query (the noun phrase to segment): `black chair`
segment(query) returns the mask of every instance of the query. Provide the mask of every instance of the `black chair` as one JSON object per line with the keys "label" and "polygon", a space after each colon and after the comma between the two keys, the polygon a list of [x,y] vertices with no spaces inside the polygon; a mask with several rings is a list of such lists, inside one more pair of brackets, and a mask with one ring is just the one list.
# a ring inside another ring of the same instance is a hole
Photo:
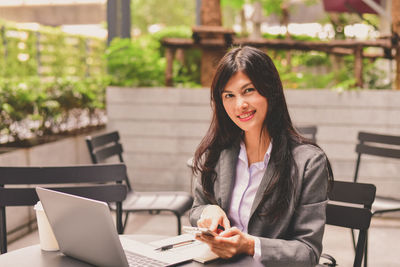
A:
{"label": "black chair", "polygon": [[[126,227],[128,216],[130,212],[148,211],[152,214],[162,211],[168,211],[173,213],[177,217],[178,227],[178,234],[181,234],[181,216],[192,207],[193,197],[187,192],[170,191],[166,192],[138,192],[133,190],[130,184],[128,177],[126,175],[125,180],[128,190],[128,194],[126,199],[123,203],[123,210],[125,213],[124,229]],[[122,154],[123,150],[122,146],[120,142],[120,137],[118,131],[92,137],[90,136],[86,137],[87,146],[91,156],[92,162],[96,164],[117,156],[120,162],[124,162]]]}
{"label": "black chair", "polygon": [[[6,209],[7,206],[33,206],[39,201],[33,184],[63,192],[102,201],[116,203],[116,224],[118,233],[122,234],[122,201],[126,198],[127,192],[127,187],[121,184],[126,175],[126,169],[125,164],[107,164],[83,166],[43,167],[0,167],[0,250],[1,254],[7,252],[7,242]],[[30,187],[21,187],[21,185],[25,185]]]}
{"label": "black chair", "polygon": [[[364,132],[358,132],[358,139],[359,143],[356,145],[356,151],[358,155],[356,164],[354,178],[353,182],[358,182],[359,178],[359,172],[361,164],[362,155],[370,155],[370,156],[387,158],[400,159],[400,136],[387,135]],[[374,203],[372,207],[372,216],[379,214],[387,213],[392,212],[400,212],[400,198],[391,198],[387,197],[377,196]],[[365,257],[365,266],[367,266],[368,240],[368,235],[367,237]],[[354,241],[354,234],[353,239]]]}
{"label": "black chair", "polygon": [[304,136],[306,138],[315,143],[316,143],[317,126],[311,125],[310,126],[306,126],[296,127],[296,128],[300,134]]}
{"label": "black chair", "polygon": [[[372,215],[371,208],[375,198],[376,187],[371,184],[356,183],[339,181],[334,181],[333,186],[329,194],[329,200],[326,211],[326,224],[360,230],[359,231],[358,238],[356,245],[355,256],[353,264],[354,267],[360,267],[363,259],[367,237],[367,232],[369,228]],[[330,263],[326,263],[318,266],[336,266],[336,260],[331,256],[327,254],[322,254],[321,257],[330,260]]]}

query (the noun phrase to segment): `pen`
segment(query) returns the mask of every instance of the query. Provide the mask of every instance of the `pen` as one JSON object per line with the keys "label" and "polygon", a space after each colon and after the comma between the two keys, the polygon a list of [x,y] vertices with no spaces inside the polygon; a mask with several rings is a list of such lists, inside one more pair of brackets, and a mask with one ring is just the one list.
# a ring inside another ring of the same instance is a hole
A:
{"label": "pen", "polygon": [[196,241],[194,240],[187,240],[185,241],[184,241],[173,244],[163,246],[156,249],[154,250],[159,250],[163,251],[178,247],[190,244]]}

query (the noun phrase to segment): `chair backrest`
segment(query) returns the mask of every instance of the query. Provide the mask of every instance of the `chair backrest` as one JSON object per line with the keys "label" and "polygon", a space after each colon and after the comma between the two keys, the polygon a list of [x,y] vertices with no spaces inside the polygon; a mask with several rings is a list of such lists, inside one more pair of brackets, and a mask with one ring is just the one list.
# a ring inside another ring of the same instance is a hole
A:
{"label": "chair backrest", "polygon": [[387,135],[364,132],[358,132],[358,140],[359,142],[356,147],[356,151],[358,155],[356,165],[354,177],[354,182],[357,182],[358,178],[361,159],[361,155],[370,155],[379,157],[392,158],[400,159],[400,136]]}
{"label": "chair backrest", "polygon": [[[83,165],[75,166],[49,167],[0,167],[0,252],[3,253],[7,252],[7,240],[6,217],[5,206],[33,206],[39,200],[33,185],[37,185],[63,192],[106,202],[116,202],[117,206],[116,226],[119,233],[122,233],[122,201],[126,198],[127,190],[126,186],[121,184],[126,175],[126,165],[119,163],[117,164]],[[29,185],[29,187],[21,187],[21,185]]]}
{"label": "chair backrest", "polygon": [[[114,131],[112,132],[96,136],[86,136],[86,143],[91,157],[92,163],[96,164],[105,162],[107,159],[118,156],[120,163],[124,162],[122,154],[123,150],[122,144],[120,142],[120,137],[118,131]],[[131,186],[127,174],[124,180],[129,190],[131,190]]]}
{"label": "chair backrest", "polygon": [[371,184],[358,183],[338,181],[334,181],[333,186],[329,193],[329,201],[326,212],[326,224],[360,230],[356,246],[356,252],[353,266],[361,266],[362,261],[364,254],[366,241],[367,231],[370,225],[372,215],[371,208],[375,198],[376,187]]}
{"label": "chair backrest", "polygon": [[112,132],[96,136],[87,136],[86,141],[93,164],[94,163],[99,163],[103,162],[109,158],[117,155],[121,163],[124,161],[122,155],[123,149],[120,143],[120,137],[118,131]]}
{"label": "chair backrest", "polygon": [[296,128],[301,135],[315,143],[316,143],[317,126],[311,125],[309,126],[296,127]]}

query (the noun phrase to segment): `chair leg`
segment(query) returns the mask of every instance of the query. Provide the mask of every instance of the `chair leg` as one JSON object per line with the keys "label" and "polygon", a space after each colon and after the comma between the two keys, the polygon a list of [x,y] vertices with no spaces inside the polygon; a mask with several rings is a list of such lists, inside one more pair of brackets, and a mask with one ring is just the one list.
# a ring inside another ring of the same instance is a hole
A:
{"label": "chair leg", "polygon": [[354,230],[355,229],[351,229],[352,239],[354,251],[356,251],[356,244]]}
{"label": "chair leg", "polygon": [[364,258],[364,267],[367,267],[367,263],[368,259],[367,254],[368,256],[368,232],[367,230],[365,243]]}
{"label": "chair leg", "polygon": [[124,227],[122,223],[122,213],[123,215],[122,208],[122,204],[121,202],[117,202],[116,205],[116,222],[117,230],[118,234],[123,234],[124,229],[123,229]]}
{"label": "chair leg", "polygon": [[7,251],[7,238],[6,223],[5,212],[5,208],[3,207],[4,208],[0,209],[0,246],[0,254],[6,253]]}
{"label": "chair leg", "polygon": [[125,218],[122,230],[122,232],[123,234],[126,227],[129,215],[129,214],[128,210],[126,213],[125,211]]}
{"label": "chair leg", "polygon": [[178,231],[178,235],[181,235],[181,216],[179,214],[175,213],[176,217],[177,217]]}

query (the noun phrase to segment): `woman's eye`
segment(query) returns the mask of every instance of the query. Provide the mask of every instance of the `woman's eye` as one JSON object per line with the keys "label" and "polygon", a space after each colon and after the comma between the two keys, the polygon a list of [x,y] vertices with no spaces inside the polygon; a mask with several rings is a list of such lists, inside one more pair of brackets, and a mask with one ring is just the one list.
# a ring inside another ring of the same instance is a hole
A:
{"label": "woman's eye", "polygon": [[246,88],[244,92],[247,93],[254,91],[256,90],[253,88]]}
{"label": "woman's eye", "polygon": [[233,97],[233,94],[225,94],[224,98],[225,96],[225,98],[229,98]]}

